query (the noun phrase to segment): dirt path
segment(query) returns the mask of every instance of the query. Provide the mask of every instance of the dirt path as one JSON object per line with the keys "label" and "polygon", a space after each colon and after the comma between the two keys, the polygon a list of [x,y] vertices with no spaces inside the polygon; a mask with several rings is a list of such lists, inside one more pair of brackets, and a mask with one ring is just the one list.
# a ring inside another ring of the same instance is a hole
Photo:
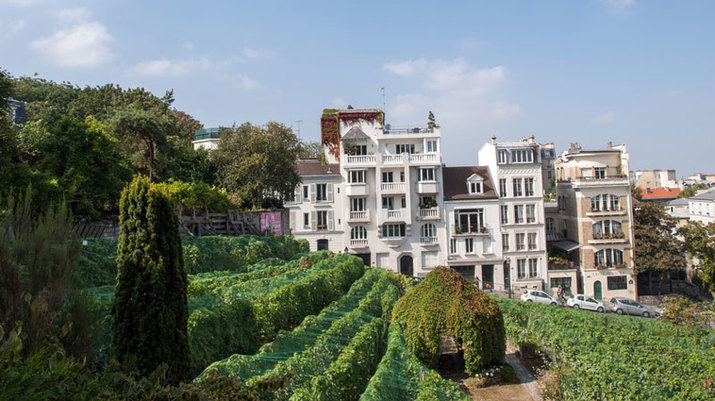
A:
{"label": "dirt path", "polygon": [[[535,378],[523,365],[515,353],[515,349],[509,349],[508,353],[505,357],[505,362],[512,366],[522,384],[499,385],[482,388],[468,388],[467,392],[473,400],[490,401],[542,401],[537,387]],[[464,387],[464,381],[460,381],[460,386]]]}

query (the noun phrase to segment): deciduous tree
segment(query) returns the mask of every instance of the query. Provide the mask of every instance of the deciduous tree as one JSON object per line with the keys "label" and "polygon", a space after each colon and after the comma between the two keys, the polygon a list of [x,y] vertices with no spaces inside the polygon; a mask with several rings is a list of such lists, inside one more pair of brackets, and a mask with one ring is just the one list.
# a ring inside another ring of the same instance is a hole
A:
{"label": "deciduous tree", "polygon": [[682,244],[676,237],[676,221],[666,213],[661,204],[646,202],[639,202],[633,212],[634,229],[635,267],[634,274],[642,273],[647,271],[660,272],[670,270],[674,268],[683,268],[686,262],[682,254]]}
{"label": "deciduous tree", "polygon": [[702,284],[702,288],[711,293],[715,298],[715,224],[704,225],[699,222],[691,221],[685,226],[678,231],[683,235],[685,242],[685,248],[693,257],[697,258],[697,276]]}

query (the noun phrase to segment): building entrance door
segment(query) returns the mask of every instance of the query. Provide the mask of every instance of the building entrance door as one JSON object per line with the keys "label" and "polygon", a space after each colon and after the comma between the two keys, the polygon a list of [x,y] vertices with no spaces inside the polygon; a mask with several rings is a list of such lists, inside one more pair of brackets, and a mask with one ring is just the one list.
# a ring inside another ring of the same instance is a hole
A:
{"label": "building entrance door", "polygon": [[488,265],[481,265],[482,271],[482,290],[494,290],[494,267],[493,263]]}
{"label": "building entrance door", "polygon": [[400,258],[400,273],[406,276],[411,277],[413,276],[413,259],[411,255],[405,255]]}
{"label": "building entrance door", "polygon": [[595,283],[594,281],[594,297],[595,299],[600,300],[602,299],[602,285],[600,281],[596,281]]}

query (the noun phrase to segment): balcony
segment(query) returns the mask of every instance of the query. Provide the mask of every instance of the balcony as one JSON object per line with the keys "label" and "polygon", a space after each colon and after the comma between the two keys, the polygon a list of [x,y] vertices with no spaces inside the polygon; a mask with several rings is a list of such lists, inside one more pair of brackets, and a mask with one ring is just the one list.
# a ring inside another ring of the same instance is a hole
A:
{"label": "balcony", "polygon": [[588,240],[589,244],[597,245],[602,244],[620,244],[628,242],[628,238],[625,237],[624,233],[620,233],[606,234],[594,235],[593,238]]}
{"label": "balcony", "polygon": [[369,210],[365,210],[363,211],[350,211],[349,214],[348,223],[362,223],[369,222],[370,220],[370,215]]}
{"label": "balcony", "polygon": [[351,239],[350,242],[350,247],[353,248],[367,248],[368,246],[368,240],[366,239]]}
{"label": "balcony", "polygon": [[369,188],[368,184],[364,183],[348,183],[345,187],[345,192],[346,196],[358,196],[363,197],[369,195]]}
{"label": "balcony", "polygon": [[621,208],[613,210],[590,210],[586,212],[586,216],[590,217],[613,216],[626,215],[627,211]]}
{"label": "balcony", "polygon": [[485,226],[476,227],[476,226],[457,225],[452,227],[452,231],[454,236],[489,236],[489,229]]}
{"label": "balcony", "polygon": [[406,217],[406,213],[405,209],[396,209],[392,210],[386,209],[380,209],[380,222],[398,222],[403,221]]}
{"label": "balcony", "polygon": [[410,164],[424,164],[429,165],[440,164],[441,161],[438,153],[424,153],[422,154],[409,154],[409,160]]}
{"label": "balcony", "polygon": [[418,194],[435,194],[439,192],[439,183],[436,181],[418,181],[416,188]]}
{"label": "balcony", "polygon": [[342,159],[343,164],[347,167],[366,167],[375,166],[376,162],[376,157],[373,153],[372,155],[343,155],[343,161]]}
{"label": "balcony", "polygon": [[402,194],[406,193],[406,183],[402,182],[392,182],[388,183],[381,183],[381,192],[384,194]]}
{"label": "balcony", "polygon": [[439,220],[440,218],[440,211],[438,207],[433,207],[429,208],[423,208],[419,209],[418,214],[417,216],[418,220]]}
{"label": "balcony", "polygon": [[420,240],[420,244],[424,246],[426,246],[439,245],[437,237],[421,237]]}
{"label": "balcony", "polygon": [[382,156],[382,161],[383,165],[398,164],[403,164],[403,154],[399,154],[395,155],[386,154]]}

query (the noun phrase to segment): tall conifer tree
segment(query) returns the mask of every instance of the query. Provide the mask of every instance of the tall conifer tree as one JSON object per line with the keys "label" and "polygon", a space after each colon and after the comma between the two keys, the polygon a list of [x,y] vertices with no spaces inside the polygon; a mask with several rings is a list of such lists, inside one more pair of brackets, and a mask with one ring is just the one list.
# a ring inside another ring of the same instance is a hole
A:
{"label": "tall conifer tree", "polygon": [[120,201],[120,221],[121,231],[118,244],[118,269],[113,310],[114,351],[118,360],[126,368],[146,377],[162,363],[168,364],[168,379],[174,383],[186,378],[189,372],[190,355],[187,331],[188,310],[186,289],[187,277],[184,269],[180,234],[178,230],[178,219],[169,199],[143,176],[137,176],[123,192]]}

